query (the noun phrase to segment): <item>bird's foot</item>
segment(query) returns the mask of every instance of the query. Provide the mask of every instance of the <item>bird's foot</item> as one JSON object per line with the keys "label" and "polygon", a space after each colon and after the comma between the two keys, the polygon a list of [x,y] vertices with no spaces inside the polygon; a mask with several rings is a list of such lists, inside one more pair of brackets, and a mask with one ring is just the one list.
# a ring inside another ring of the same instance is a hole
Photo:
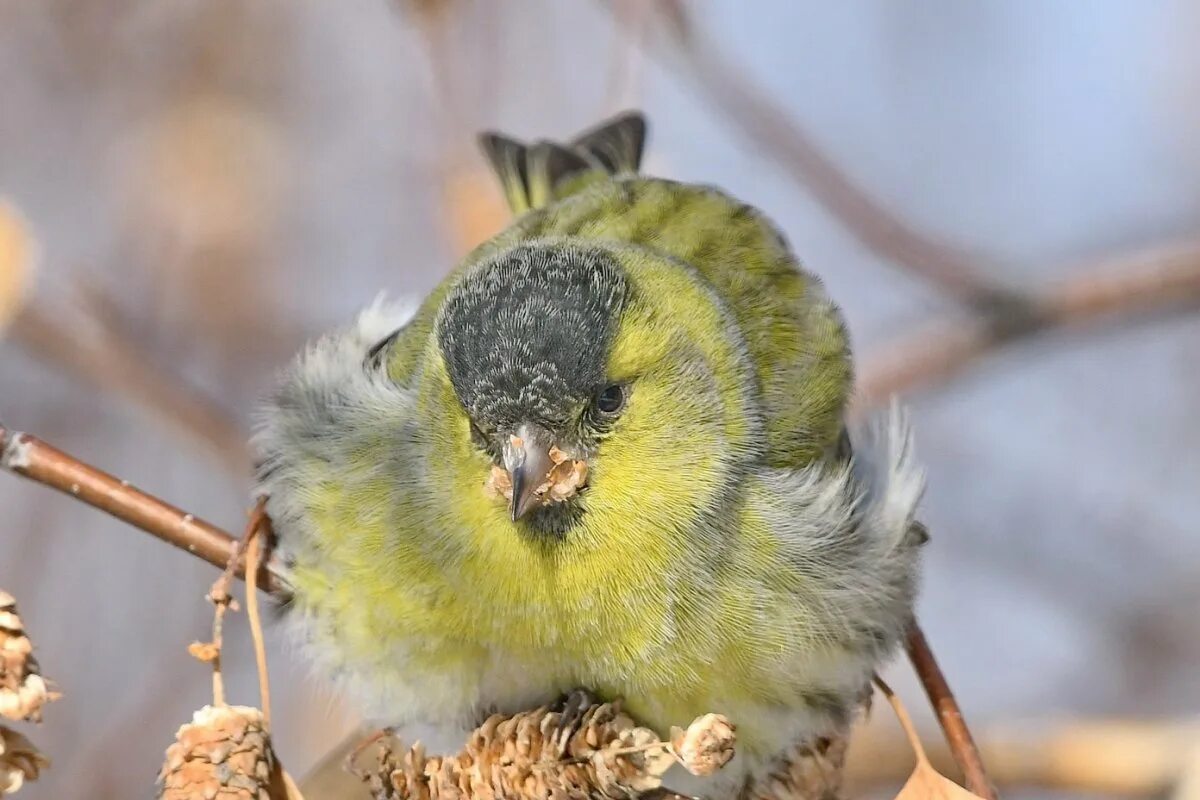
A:
{"label": "bird's foot", "polygon": [[580,688],[572,691],[563,697],[556,705],[560,715],[552,740],[558,756],[562,758],[566,753],[568,745],[573,735],[577,732],[588,709],[595,705],[597,701],[594,695],[588,690]]}

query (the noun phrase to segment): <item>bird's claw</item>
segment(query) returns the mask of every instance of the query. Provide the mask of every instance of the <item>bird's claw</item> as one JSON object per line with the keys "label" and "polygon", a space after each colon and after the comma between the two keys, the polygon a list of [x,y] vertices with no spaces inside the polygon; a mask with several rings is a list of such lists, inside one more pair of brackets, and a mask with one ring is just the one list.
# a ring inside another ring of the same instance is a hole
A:
{"label": "bird's claw", "polygon": [[575,689],[569,693],[562,699],[558,722],[555,728],[552,740],[560,758],[565,755],[571,739],[578,729],[588,709],[595,705],[596,699],[587,689]]}

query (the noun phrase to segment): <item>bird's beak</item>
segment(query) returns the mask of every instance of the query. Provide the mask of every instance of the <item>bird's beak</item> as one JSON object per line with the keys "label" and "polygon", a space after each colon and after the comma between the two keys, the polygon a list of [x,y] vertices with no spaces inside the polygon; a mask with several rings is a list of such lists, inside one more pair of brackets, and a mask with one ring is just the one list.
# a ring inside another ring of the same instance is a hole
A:
{"label": "bird's beak", "polygon": [[519,426],[503,447],[503,463],[511,478],[512,492],[510,515],[515,522],[539,505],[541,501],[536,491],[546,480],[555,464],[550,455],[554,440],[549,432],[537,425],[527,423]]}

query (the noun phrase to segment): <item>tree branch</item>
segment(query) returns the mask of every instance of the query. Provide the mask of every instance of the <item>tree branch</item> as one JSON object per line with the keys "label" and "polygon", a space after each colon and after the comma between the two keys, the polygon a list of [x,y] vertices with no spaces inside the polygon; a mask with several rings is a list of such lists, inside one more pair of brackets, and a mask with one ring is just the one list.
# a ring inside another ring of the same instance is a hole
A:
{"label": "tree branch", "polygon": [[1021,308],[1002,308],[970,318],[935,323],[903,337],[865,359],[857,389],[857,401],[861,409],[886,404],[893,395],[945,382],[983,357],[1007,345],[1042,334],[1099,323],[1118,324],[1174,310],[1194,310],[1200,302],[1200,243],[1151,252],[1068,279],[1031,297]]}
{"label": "tree branch", "polygon": [[48,313],[32,302],[24,306],[12,322],[8,335],[33,353],[97,387],[133,401],[214,456],[234,474],[246,475],[250,464],[246,435],[224,411],[195,391],[180,387],[175,376],[166,375],[131,341],[94,317],[97,329],[86,334],[72,329],[57,320],[58,315]]}
{"label": "tree branch", "polygon": [[909,630],[906,641],[906,652],[935,712],[953,757],[962,772],[968,789],[985,800],[996,800],[997,793],[987,775],[981,756],[955,698],[941,670],[919,625],[914,621]]}
{"label": "tree branch", "polygon": [[878,256],[917,275],[950,295],[980,308],[1012,304],[1020,295],[991,277],[992,267],[952,246],[917,231],[862,188],[828,157],[804,128],[779,107],[753,79],[722,54],[718,45],[695,26],[685,4],[676,0],[659,5],[674,49],[681,55],[691,84],[750,142],[770,154],[772,161],[805,187],[855,237]]}
{"label": "tree branch", "polygon": [[[179,509],[75,458],[28,434],[9,430],[0,425],[0,467],[58,490],[111,515],[196,556],[219,568],[226,567],[237,548],[237,541],[227,532],[206,521]],[[285,589],[278,564],[268,561],[259,572],[259,585],[268,593],[284,593]],[[236,575],[244,579],[244,567],[239,560]]]}

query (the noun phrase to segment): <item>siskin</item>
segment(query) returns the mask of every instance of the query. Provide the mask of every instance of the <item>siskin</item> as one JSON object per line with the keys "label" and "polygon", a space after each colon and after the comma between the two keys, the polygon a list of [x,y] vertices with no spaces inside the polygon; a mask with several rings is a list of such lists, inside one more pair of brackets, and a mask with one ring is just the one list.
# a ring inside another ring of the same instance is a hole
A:
{"label": "siskin", "polygon": [[718,780],[696,790],[710,795],[764,769],[794,744],[844,727],[872,673],[893,652],[911,616],[922,530],[913,515],[924,484],[900,413],[860,433],[846,429],[853,368],[842,316],[764,214],[716,189],[638,175],[646,130],[642,116],[626,113],[563,145],[485,134],[480,140],[518,218],[509,228],[473,252],[413,313],[378,302],[347,329],[324,337],[299,356],[262,412],[260,477],[295,589],[290,612],[310,656],[382,721],[468,728],[489,711],[517,712],[585,688],[601,700],[621,698],[634,717],[666,736],[671,724],[719,711],[738,724],[738,755]]}

